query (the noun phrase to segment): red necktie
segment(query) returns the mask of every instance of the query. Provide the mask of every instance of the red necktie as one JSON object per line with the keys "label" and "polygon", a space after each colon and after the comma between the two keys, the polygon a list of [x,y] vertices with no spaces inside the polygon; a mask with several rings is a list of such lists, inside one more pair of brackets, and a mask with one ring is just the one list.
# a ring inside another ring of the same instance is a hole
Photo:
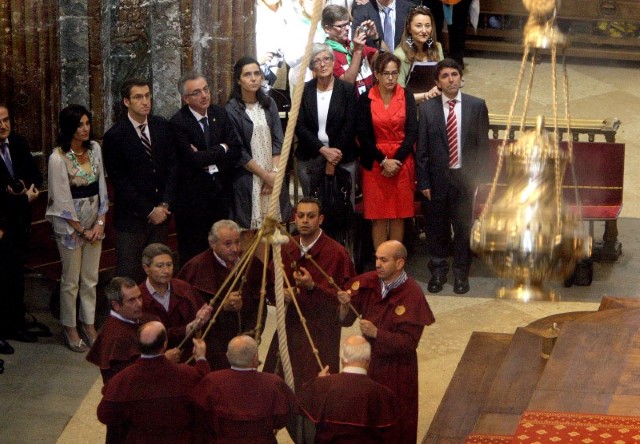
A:
{"label": "red necktie", "polygon": [[451,168],[458,167],[459,160],[458,153],[458,148],[457,121],[455,111],[455,106],[456,100],[449,100],[449,113],[447,119],[447,132],[449,147],[449,167]]}

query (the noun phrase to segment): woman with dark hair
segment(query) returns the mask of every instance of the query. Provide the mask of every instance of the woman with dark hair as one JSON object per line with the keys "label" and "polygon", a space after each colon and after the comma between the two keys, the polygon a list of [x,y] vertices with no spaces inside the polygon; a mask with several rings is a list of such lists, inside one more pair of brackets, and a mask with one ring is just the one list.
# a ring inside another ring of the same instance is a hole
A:
{"label": "woman with dark hair", "polygon": [[[96,289],[106,213],[108,209],[108,199],[101,150],[97,142],[91,140],[91,113],[81,105],[69,105],[60,112],[58,145],[49,157],[48,176],[49,196],[46,217],[52,224],[55,238],[62,261],[62,272],[60,288],[60,320],[64,328],[66,346],[76,352],[84,352],[92,345],[97,335],[94,324],[96,296]],[[76,320],[76,300],[78,293],[80,297],[79,320],[81,324],[78,331]]]}
{"label": "woman with dark hair", "polygon": [[434,16],[430,9],[424,6],[417,6],[412,8],[407,16],[401,41],[394,53],[401,61],[398,84],[412,92],[416,103],[418,104],[440,94],[435,84],[435,79],[433,75],[436,63],[444,58],[442,48],[437,39]]}
{"label": "woman with dark hair", "polygon": [[[234,170],[233,185],[234,193],[233,218],[242,228],[259,229],[268,212],[269,202],[278,168],[283,141],[284,137],[276,103],[273,99],[266,95],[262,89],[263,74],[257,61],[250,57],[243,57],[234,64],[233,79],[234,84],[230,99],[226,106],[226,110],[234,126],[242,141],[242,151],[238,167]],[[275,217],[280,220],[288,218],[290,210],[288,188],[283,185],[280,196],[280,213]]]}
{"label": "woman with dark hair", "polygon": [[404,219],[414,217],[414,207],[415,177],[413,153],[417,135],[418,127],[415,102],[412,94],[397,83],[401,64],[399,57],[389,53],[384,53],[377,58],[373,71],[378,84],[359,98],[356,126],[357,139],[361,148],[360,159],[362,167],[364,218],[372,221],[372,234],[374,249],[388,239],[403,241],[404,229]]}

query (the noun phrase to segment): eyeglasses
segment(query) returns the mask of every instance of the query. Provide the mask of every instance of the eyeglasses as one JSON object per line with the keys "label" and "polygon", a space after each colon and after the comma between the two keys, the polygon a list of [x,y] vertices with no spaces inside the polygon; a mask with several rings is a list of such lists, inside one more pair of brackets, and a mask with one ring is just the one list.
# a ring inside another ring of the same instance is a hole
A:
{"label": "eyeglasses", "polygon": [[398,77],[399,73],[399,71],[385,71],[380,74],[384,77],[389,77],[394,78]]}
{"label": "eyeglasses", "polygon": [[313,66],[320,66],[331,62],[334,60],[330,57],[328,56],[324,56],[326,57],[318,58],[313,60]]}
{"label": "eyeglasses", "polygon": [[332,26],[340,30],[344,30],[346,28],[351,26],[351,22],[347,22],[339,25],[337,24],[333,24]]}
{"label": "eyeglasses", "polygon": [[197,98],[202,96],[209,95],[210,91],[208,87],[208,85],[201,90],[196,90],[188,94],[185,94],[186,97],[193,97]]}
{"label": "eyeglasses", "polygon": [[152,98],[152,94],[151,93],[147,93],[145,94],[137,94],[131,97],[130,99],[136,101],[140,101],[144,99],[149,100]]}

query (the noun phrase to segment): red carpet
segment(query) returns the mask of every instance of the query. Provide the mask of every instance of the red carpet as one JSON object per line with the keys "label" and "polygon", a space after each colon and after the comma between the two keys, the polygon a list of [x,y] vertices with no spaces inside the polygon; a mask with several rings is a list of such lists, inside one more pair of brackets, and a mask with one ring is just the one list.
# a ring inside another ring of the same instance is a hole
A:
{"label": "red carpet", "polygon": [[512,442],[520,444],[546,444],[569,443],[592,444],[617,444],[640,443],[640,417],[601,415],[573,413],[559,413],[526,411],[520,421]]}

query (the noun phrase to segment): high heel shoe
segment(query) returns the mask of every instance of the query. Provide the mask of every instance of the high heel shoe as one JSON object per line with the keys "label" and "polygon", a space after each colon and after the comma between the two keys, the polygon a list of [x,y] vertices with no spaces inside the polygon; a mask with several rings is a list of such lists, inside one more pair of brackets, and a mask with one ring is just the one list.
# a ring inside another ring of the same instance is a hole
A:
{"label": "high heel shoe", "polygon": [[69,337],[66,331],[64,331],[65,345],[71,350],[78,353],[83,353],[89,350],[85,342],[81,339],[76,343],[72,342]]}
{"label": "high heel shoe", "polygon": [[82,334],[85,341],[85,343],[89,348],[93,347],[95,340],[96,339],[92,339],[90,335],[86,332],[85,325],[81,325],[80,327],[80,331]]}

